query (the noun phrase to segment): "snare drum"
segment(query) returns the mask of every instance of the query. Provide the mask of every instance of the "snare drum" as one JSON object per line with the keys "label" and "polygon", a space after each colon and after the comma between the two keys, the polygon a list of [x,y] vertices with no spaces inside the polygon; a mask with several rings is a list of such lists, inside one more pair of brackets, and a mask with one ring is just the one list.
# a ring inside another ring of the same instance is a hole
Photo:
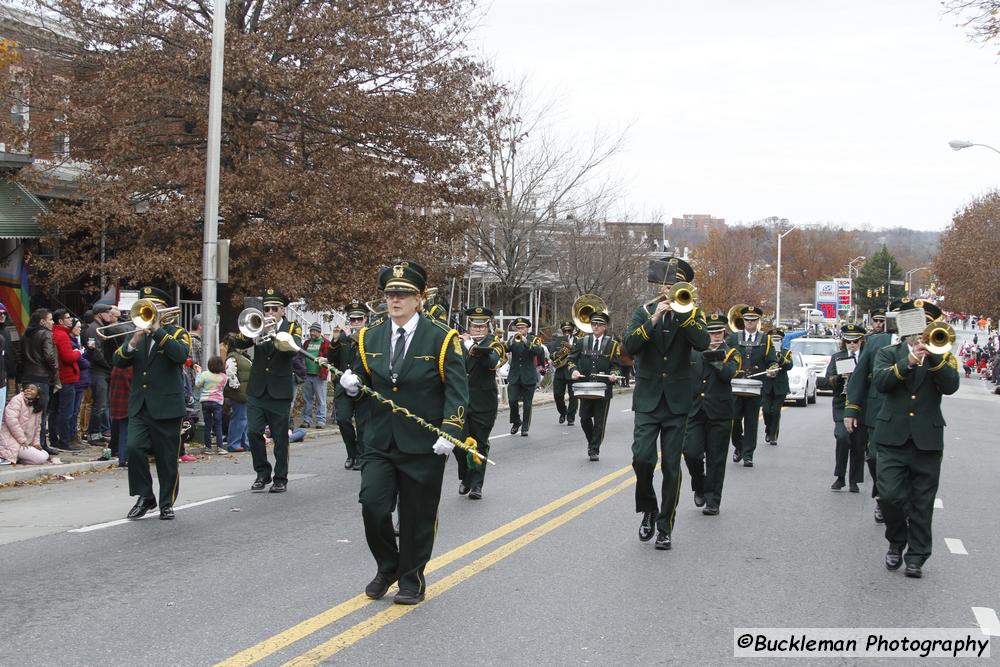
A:
{"label": "snare drum", "polygon": [[573,394],[577,399],[584,400],[603,400],[606,396],[607,385],[602,382],[577,382],[572,384],[573,390]]}
{"label": "snare drum", "polygon": [[731,383],[733,394],[737,396],[744,396],[748,397],[755,396],[761,396],[762,380],[738,378],[732,380]]}

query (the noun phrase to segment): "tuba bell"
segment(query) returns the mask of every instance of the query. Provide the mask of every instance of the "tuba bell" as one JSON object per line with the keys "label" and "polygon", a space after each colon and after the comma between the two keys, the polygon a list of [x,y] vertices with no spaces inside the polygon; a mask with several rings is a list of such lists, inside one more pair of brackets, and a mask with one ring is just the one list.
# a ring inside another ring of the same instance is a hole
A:
{"label": "tuba bell", "polygon": [[735,305],[730,308],[727,314],[727,322],[730,329],[733,333],[744,330],[745,326],[741,313],[742,310],[749,307],[747,304],[740,303]]}
{"label": "tuba bell", "polygon": [[954,329],[946,323],[941,321],[934,321],[927,325],[922,334],[924,345],[928,352],[937,355],[943,355],[951,350],[956,339]]}
{"label": "tuba bell", "polygon": [[584,333],[588,334],[592,334],[592,327],[590,323],[591,316],[597,313],[607,313],[607,306],[603,299],[596,295],[592,294],[584,294],[575,300],[572,307],[572,319],[577,329]]}

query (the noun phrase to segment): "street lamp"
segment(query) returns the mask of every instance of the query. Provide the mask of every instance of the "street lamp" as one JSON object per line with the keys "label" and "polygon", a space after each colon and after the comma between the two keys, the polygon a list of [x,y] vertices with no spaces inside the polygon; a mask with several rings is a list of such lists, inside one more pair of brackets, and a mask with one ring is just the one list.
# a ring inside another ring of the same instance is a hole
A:
{"label": "street lamp", "polygon": [[905,279],[907,287],[907,297],[911,296],[912,292],[910,279],[913,274],[922,270],[928,270],[930,267],[925,266],[910,270],[905,273]]}
{"label": "street lamp", "polygon": [[989,145],[971,142],[964,140],[952,140],[947,143],[954,151],[957,151],[974,146],[982,146],[1000,154],[1000,150]]}
{"label": "street lamp", "polygon": [[[858,256],[850,261],[847,265],[848,271],[848,279],[852,280],[852,270],[860,276],[860,269],[854,266],[854,262],[863,261],[867,258],[864,256]],[[857,321],[857,306],[853,297],[853,280],[851,283],[852,299],[851,297],[852,307],[854,311],[854,320]]]}
{"label": "street lamp", "polygon": [[775,326],[780,326],[781,292],[781,257],[782,239],[787,235],[796,229],[794,222],[792,227],[783,233],[779,233],[777,239],[778,243],[777,247],[776,292]]}

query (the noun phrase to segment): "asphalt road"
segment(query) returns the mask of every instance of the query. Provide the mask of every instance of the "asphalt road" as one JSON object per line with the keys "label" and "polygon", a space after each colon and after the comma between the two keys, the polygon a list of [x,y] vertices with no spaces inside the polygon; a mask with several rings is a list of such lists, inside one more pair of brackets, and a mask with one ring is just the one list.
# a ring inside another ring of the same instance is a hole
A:
{"label": "asphalt road", "polygon": [[[10,631],[0,644],[0,665],[80,665],[345,664],[349,665],[718,664],[733,661],[734,627],[977,627],[973,606],[1000,610],[1000,529],[994,420],[1000,401],[978,379],[964,380],[959,394],[945,400],[946,450],[934,524],[934,553],[919,581],[886,571],[881,561],[887,545],[874,521],[867,480],[860,494],[832,493],[833,428],[828,395],[807,408],[785,408],[780,446],[759,445],[753,470],[729,463],[720,516],[706,518],[694,507],[686,478],[669,553],[638,541],[630,457],[632,421],[629,395],[614,398],[600,463],[588,462],[581,429],[558,426],[553,406],[537,408],[530,438],[508,437],[505,413],[497,424],[483,501],[458,496],[454,462],[449,462],[427,601],[415,608],[365,600],[361,592],[376,570],[364,540],[357,495],[360,474],[342,470],[343,450],[327,441],[294,449],[288,494],[249,494],[253,474],[246,454],[185,465],[177,505],[210,501],[178,510],[176,521],[117,522],[131,505],[123,472],[112,472],[71,482],[0,490],[0,558],[7,565],[2,594]],[[968,554],[952,553],[944,538],[959,540]]]}

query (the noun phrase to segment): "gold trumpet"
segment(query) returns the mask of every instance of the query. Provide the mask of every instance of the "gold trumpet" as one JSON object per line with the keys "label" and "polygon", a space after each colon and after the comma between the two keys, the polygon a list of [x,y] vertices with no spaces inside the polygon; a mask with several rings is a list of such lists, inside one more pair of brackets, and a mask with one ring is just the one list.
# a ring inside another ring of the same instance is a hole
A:
{"label": "gold trumpet", "polygon": [[946,323],[941,321],[934,321],[927,325],[922,334],[924,345],[928,352],[938,355],[943,355],[951,350],[956,339],[954,329]]}
{"label": "gold trumpet", "polygon": [[134,334],[137,330],[147,330],[156,324],[162,325],[176,320],[180,315],[181,307],[162,307],[148,299],[139,299],[132,304],[129,311],[129,319],[134,328],[121,330],[127,323],[115,323],[98,327],[95,333],[103,340],[107,340]]}
{"label": "gold trumpet", "polygon": [[741,314],[742,310],[749,307],[747,304],[738,303],[730,308],[727,314],[727,322],[730,329],[733,333],[744,330],[745,324]]}

